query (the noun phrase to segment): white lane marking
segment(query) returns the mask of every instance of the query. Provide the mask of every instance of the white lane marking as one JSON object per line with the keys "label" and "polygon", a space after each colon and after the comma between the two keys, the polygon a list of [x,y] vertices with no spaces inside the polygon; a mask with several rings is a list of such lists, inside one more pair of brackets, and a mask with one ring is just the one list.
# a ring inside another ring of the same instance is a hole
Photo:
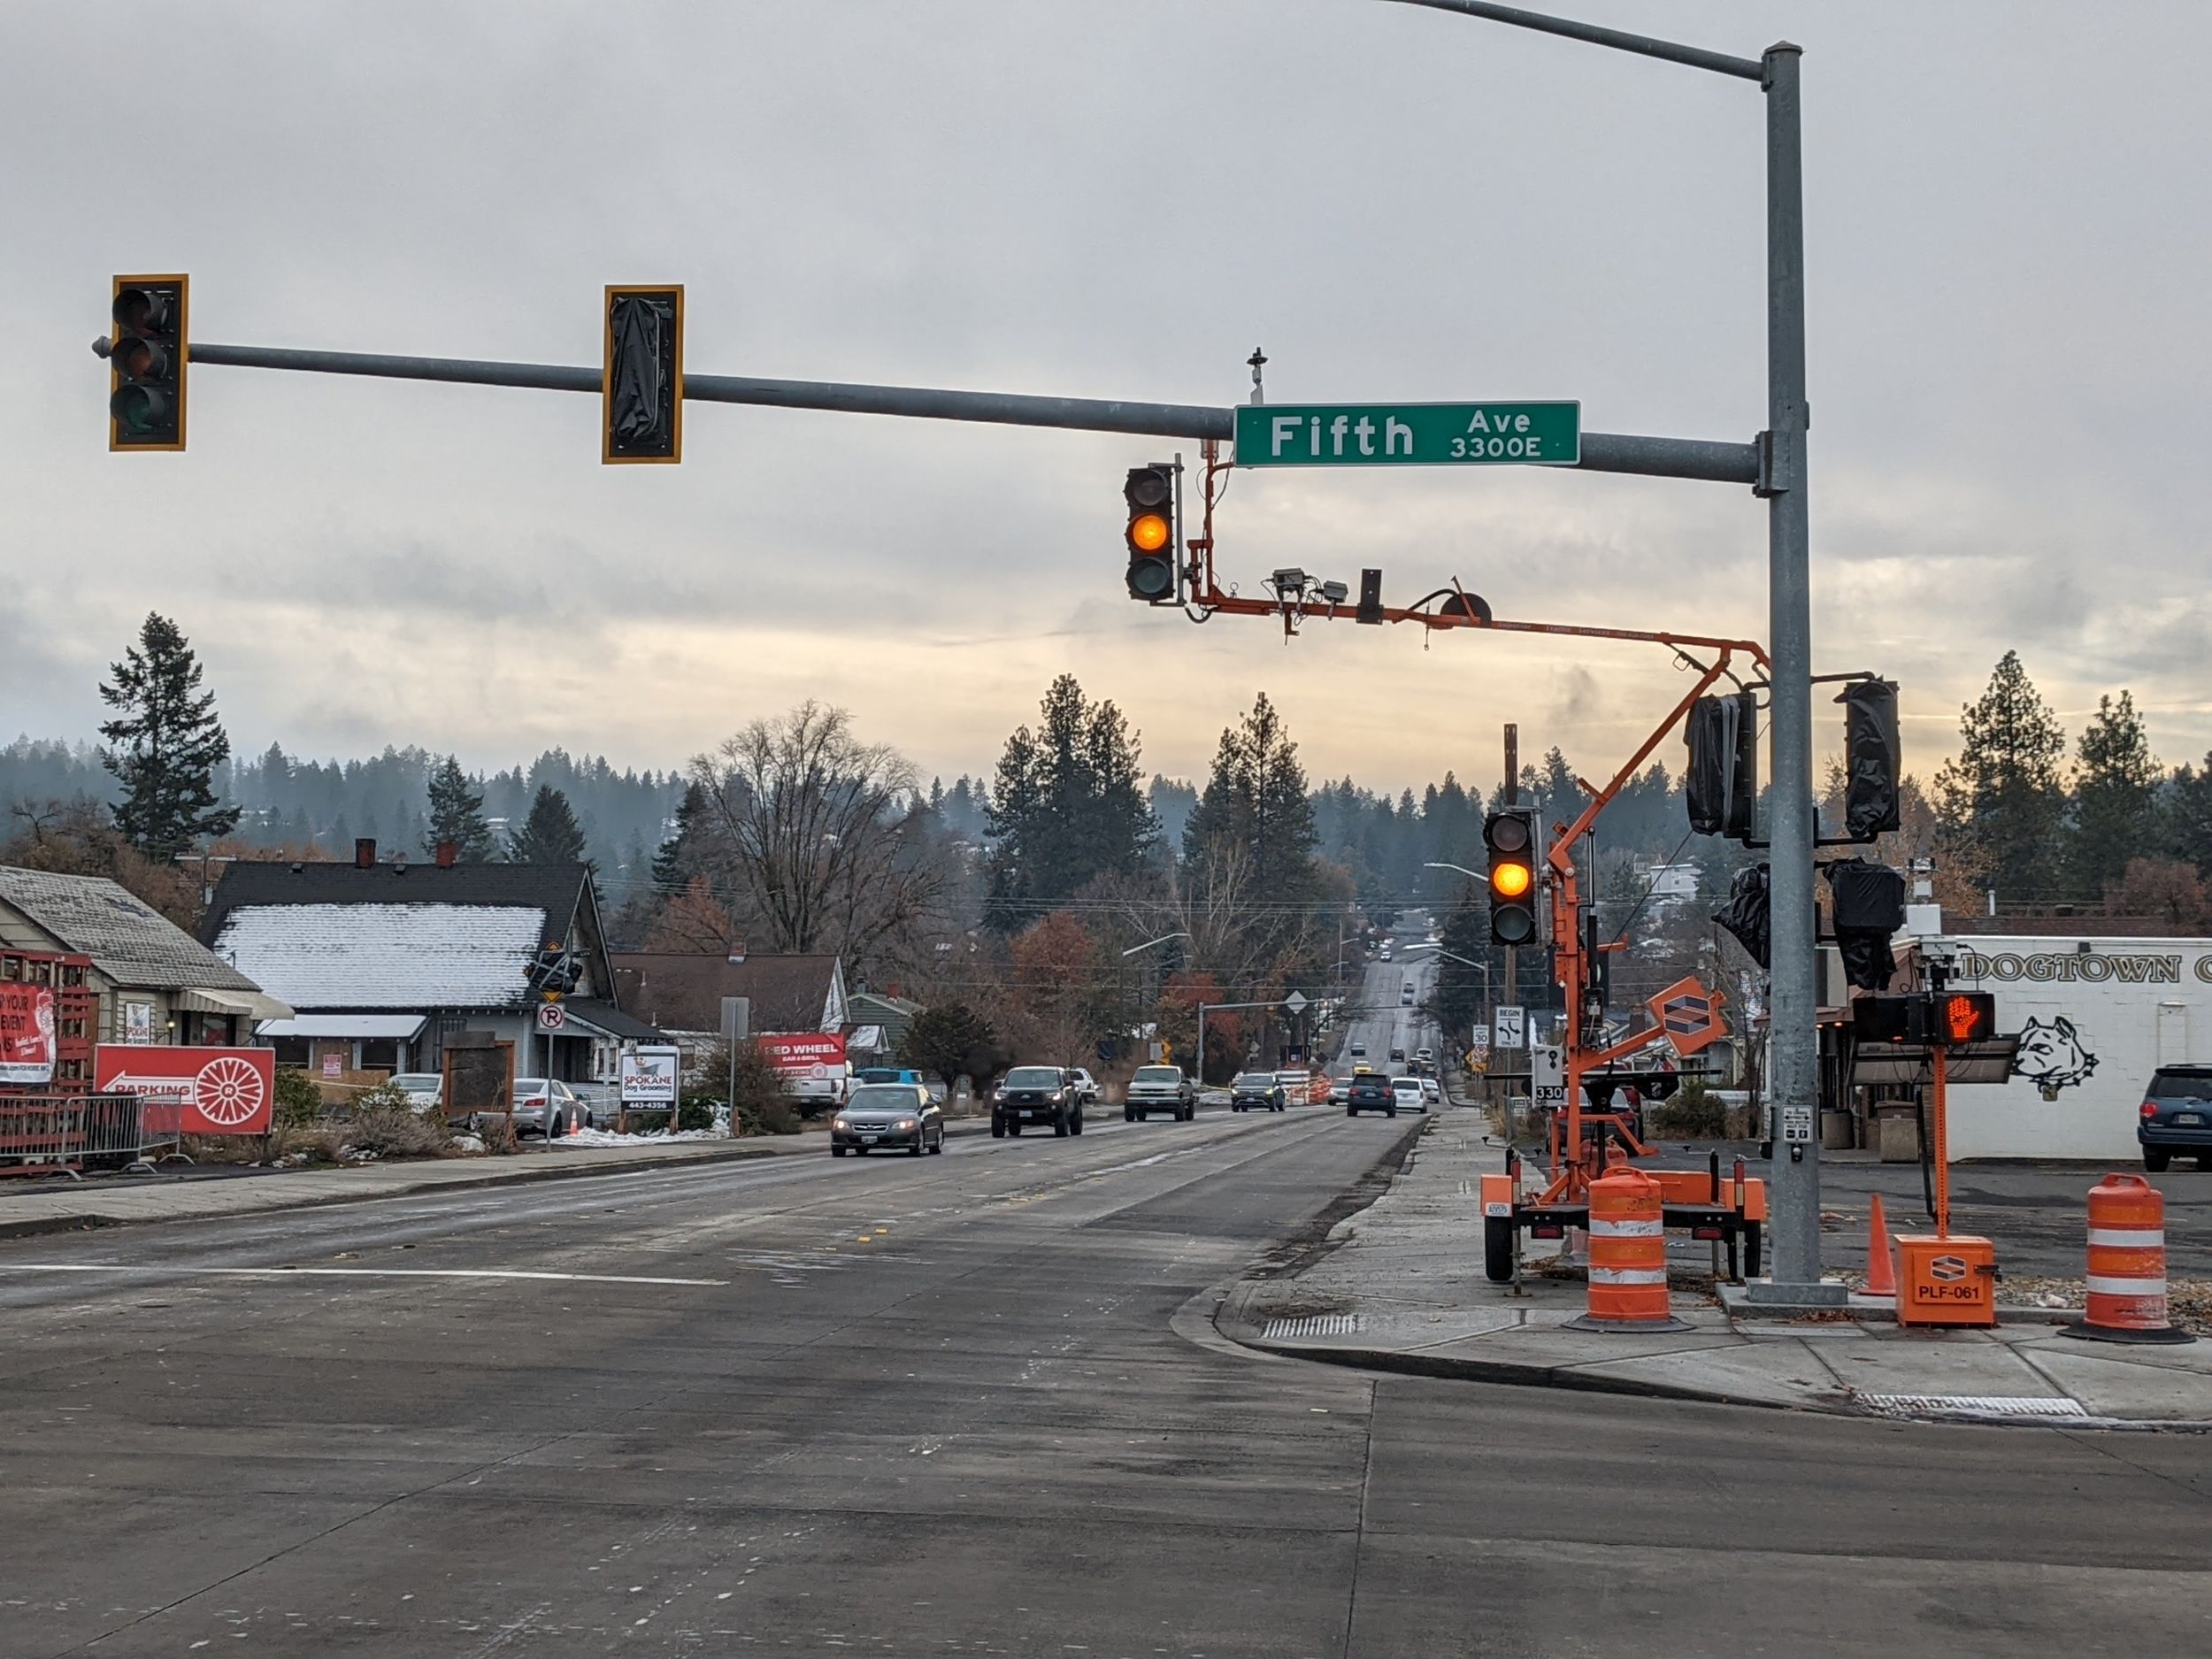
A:
{"label": "white lane marking", "polygon": [[308,1267],[197,1267],[133,1264],[23,1263],[0,1263],[0,1272],[109,1273],[160,1276],[215,1276],[273,1278],[312,1276],[331,1277],[410,1278],[505,1280],[536,1280],[694,1286],[725,1286],[726,1279],[609,1275],[520,1270],[444,1270]]}

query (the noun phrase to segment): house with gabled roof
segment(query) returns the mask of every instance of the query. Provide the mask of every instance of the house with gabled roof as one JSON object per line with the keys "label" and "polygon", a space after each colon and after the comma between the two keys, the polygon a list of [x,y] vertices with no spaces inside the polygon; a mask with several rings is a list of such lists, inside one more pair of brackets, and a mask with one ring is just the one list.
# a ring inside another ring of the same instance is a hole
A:
{"label": "house with gabled roof", "polygon": [[[237,862],[227,867],[203,923],[202,938],[292,1005],[294,1016],[261,1026],[283,1063],[317,1068],[336,1056],[337,1071],[434,1071],[453,1033],[482,1030],[516,1044],[517,1074],[604,1083],[617,1078],[624,1044],[658,1041],[657,1030],[622,1011],[590,870],[581,863],[539,864],[379,860],[373,841],[360,841],[353,862]],[[531,972],[549,946],[567,956],[574,987],[560,999],[557,1030],[546,1030]]]}
{"label": "house with gabled roof", "polygon": [[741,947],[724,952],[627,952],[612,957],[625,1006],[666,1031],[704,1034],[720,1031],[723,998],[743,998],[748,1002],[750,1029],[755,1033],[842,1032],[849,1021],[849,1002],[841,957],[831,953],[750,955]]}
{"label": "house with gabled roof", "polygon": [[265,994],[259,983],[111,879],[0,865],[0,949],[83,956],[91,959],[90,982],[98,994],[97,1041],[228,1045],[250,1041],[257,1024],[293,1012],[284,1002]]}

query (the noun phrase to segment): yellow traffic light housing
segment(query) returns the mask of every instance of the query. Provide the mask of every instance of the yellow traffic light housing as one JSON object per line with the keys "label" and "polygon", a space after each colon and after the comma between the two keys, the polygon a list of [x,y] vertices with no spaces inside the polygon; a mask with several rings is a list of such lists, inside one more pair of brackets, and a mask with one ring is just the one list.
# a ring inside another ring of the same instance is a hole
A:
{"label": "yellow traffic light housing", "polygon": [[1510,808],[1490,813],[1486,818],[1483,833],[1488,860],[1490,922],[1493,942],[1515,946],[1532,944],[1537,938],[1534,816],[1532,809]]}

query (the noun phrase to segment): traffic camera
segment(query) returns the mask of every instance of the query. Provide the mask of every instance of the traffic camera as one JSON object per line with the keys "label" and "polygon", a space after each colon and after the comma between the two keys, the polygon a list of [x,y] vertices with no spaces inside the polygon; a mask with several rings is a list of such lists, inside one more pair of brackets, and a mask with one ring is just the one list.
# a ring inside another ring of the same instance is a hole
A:
{"label": "traffic camera", "polygon": [[1178,585],[1175,565],[1174,494],[1174,465],[1157,463],[1129,469],[1125,487],[1127,518],[1125,538],[1129,557],[1126,578],[1128,594],[1133,599],[1155,604],[1175,603]]}
{"label": "traffic camera", "polygon": [[110,450],[137,449],[180,451],[185,449],[188,277],[180,274],[162,276],[118,276],[113,279],[111,312],[115,326],[107,352],[111,368]]}
{"label": "traffic camera", "polygon": [[1534,813],[1532,809],[1512,808],[1492,812],[1486,817],[1483,833],[1488,860],[1490,922],[1493,941],[1510,946],[1532,943],[1537,935]]}
{"label": "traffic camera", "polygon": [[611,287],[605,288],[603,387],[603,463],[678,463],[681,458],[683,286]]}

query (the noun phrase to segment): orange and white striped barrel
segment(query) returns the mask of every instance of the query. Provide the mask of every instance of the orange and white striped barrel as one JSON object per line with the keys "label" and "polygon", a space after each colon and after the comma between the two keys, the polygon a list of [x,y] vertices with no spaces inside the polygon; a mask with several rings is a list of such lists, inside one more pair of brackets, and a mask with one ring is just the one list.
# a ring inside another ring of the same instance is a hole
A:
{"label": "orange and white striped barrel", "polygon": [[1589,1185],[1587,1318],[1592,1324],[1611,1328],[1641,1324],[1665,1326],[1670,1321],[1662,1187],[1640,1169],[1617,1169]]}
{"label": "orange and white striped barrel", "polygon": [[2170,1340],[2166,1284],[2162,1194],[2139,1175],[2113,1173],[2088,1192],[2085,1333],[2126,1340]]}

